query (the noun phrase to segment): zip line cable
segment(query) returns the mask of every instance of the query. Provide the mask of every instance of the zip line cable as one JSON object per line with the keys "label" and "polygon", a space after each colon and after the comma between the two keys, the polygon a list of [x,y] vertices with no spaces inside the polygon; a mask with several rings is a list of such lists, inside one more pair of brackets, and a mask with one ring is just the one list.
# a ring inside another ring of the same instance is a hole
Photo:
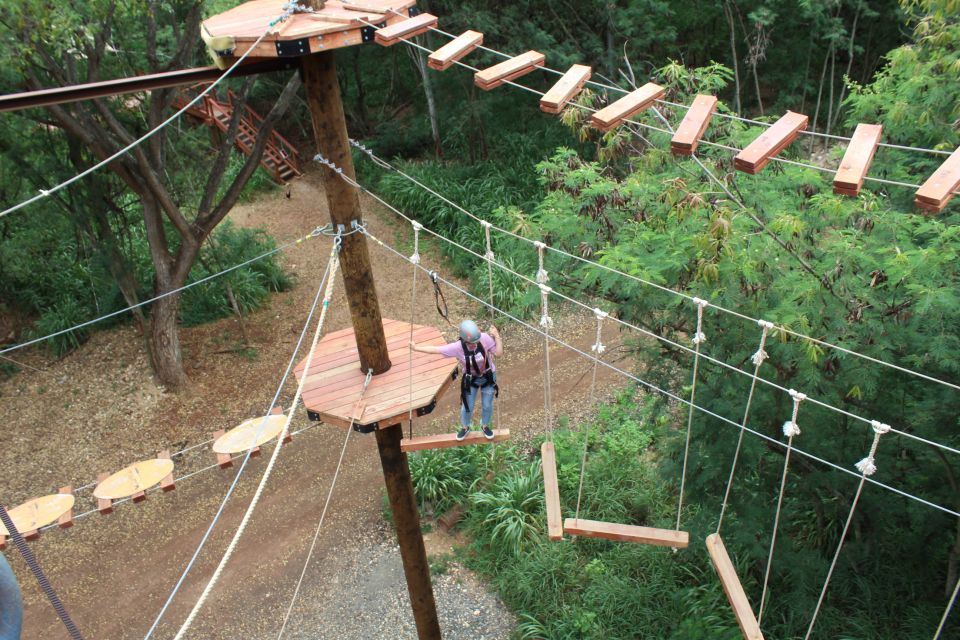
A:
{"label": "zip line cable", "polygon": [[[355,405],[355,410],[351,412],[351,418],[337,464],[320,518],[300,575],[289,605],[285,614],[281,628],[277,636],[278,640],[282,637],[301,588],[303,581],[311,560],[340,472],[350,436],[354,429],[354,425],[357,418],[358,408],[371,382],[373,374],[372,368],[367,372],[360,395]],[[414,265],[414,272],[417,270]]]}
{"label": "zip line cable", "polygon": [[[714,357],[704,354],[696,355],[696,350],[680,344],[670,339],[611,315],[611,320],[663,343],[697,357],[701,357],[711,363],[752,379],[753,374]],[[370,196],[408,222],[413,220],[391,204],[343,173],[335,164],[318,154],[314,160],[331,168],[347,183]],[[810,403],[868,425],[872,424],[872,420],[814,398],[807,398]],[[891,429],[900,436],[960,455],[960,450],[945,444],[930,440],[899,429]],[[479,253],[422,225],[423,231],[453,246],[478,258],[484,259]],[[497,267],[533,285],[539,286],[539,283],[525,275],[517,272],[503,264],[497,263]],[[551,289],[552,293],[564,300],[582,308],[593,311],[589,305],[555,290]],[[790,389],[768,379],[757,376],[755,380],[784,393],[789,393]],[[699,299],[689,298],[695,302]]]}
{"label": "zip line cable", "polygon": [[304,241],[323,235],[330,235],[331,224],[323,227],[318,227],[310,233],[286,244],[282,245],[243,262],[170,291],[127,307],[52,333],[17,344],[0,350],[0,357],[4,354],[30,346],[86,327],[146,305],[150,304],[168,296],[174,295],[271,256],[300,244]]}
{"label": "zip line cable", "polygon": [[[181,640],[188,630],[219,580],[225,567],[235,550],[260,500],[278,459],[281,447],[277,446],[274,450],[253,496],[235,533],[223,554],[219,563],[193,607],[173,640]],[[336,282],[342,238],[338,236],[335,240],[325,274],[326,282],[321,311],[306,360],[303,374],[300,379],[286,421],[277,439],[281,443],[286,436],[295,408],[300,400],[324,325]],[[368,374],[366,387],[372,374],[372,369]],[[305,329],[309,326],[309,317]]]}
{"label": "zip line cable", "polygon": [[[689,400],[663,389],[594,355],[589,354],[551,334],[550,340],[591,361],[599,364],[665,397],[685,406],[689,406]],[[736,422],[711,410],[694,404],[694,409],[714,418],[725,424],[745,431],[773,445],[785,450],[787,445],[777,439]],[[916,495],[875,480],[866,476],[866,482],[878,486],[898,495],[920,503],[949,515],[960,518],[960,513],[949,508],[927,500]],[[793,452],[828,467],[860,479],[861,474],[802,450],[794,447]],[[495,307],[496,311],[505,317],[542,336],[544,331],[500,308]],[[490,306],[489,303],[451,282],[437,276],[438,280],[467,297],[484,306]],[[409,260],[406,256],[365,230],[364,233],[375,243],[403,260]]]}
{"label": "zip line cable", "polygon": [[[253,447],[250,447],[244,456],[241,464],[218,509],[184,570],[150,628],[145,635],[144,640],[149,640],[193,567],[200,553],[206,544],[213,530],[223,513],[226,506],[247,466]],[[284,385],[293,369],[296,357],[307,333],[310,323],[318,305],[331,269],[329,261],[327,267],[319,283],[316,294],[305,322],[286,369],[278,386],[269,408],[265,415],[270,415],[278,401]],[[261,429],[267,424],[265,420]],[[334,247],[339,243],[335,240]]]}
{"label": "zip line cable", "polygon": [[10,214],[51,195],[80,180],[114,161],[142,143],[170,124],[201,100],[226,78],[256,49],[259,44],[274,28],[278,24],[287,19],[300,9],[294,0],[285,5],[283,13],[268,23],[268,27],[253,43],[247,51],[243,54],[220,76],[183,107],[154,128],[148,131],[142,136],[103,160],[69,179],[54,186],[49,189],[41,189],[38,194],[0,212],[0,217]]}

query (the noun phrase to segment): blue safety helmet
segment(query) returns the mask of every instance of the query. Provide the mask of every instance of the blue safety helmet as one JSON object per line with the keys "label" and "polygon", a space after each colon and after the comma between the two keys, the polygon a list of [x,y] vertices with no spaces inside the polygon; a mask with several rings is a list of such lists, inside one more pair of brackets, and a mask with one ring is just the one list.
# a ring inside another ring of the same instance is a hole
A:
{"label": "blue safety helmet", "polygon": [[481,338],[481,333],[476,323],[472,320],[463,320],[459,327],[459,333],[460,339],[467,343],[473,344],[479,342]]}

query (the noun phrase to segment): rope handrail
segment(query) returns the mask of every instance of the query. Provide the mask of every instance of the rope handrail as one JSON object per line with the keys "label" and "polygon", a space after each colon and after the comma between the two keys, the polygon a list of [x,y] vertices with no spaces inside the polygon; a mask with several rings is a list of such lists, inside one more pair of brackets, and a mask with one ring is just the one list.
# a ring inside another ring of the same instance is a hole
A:
{"label": "rope handrail", "polygon": [[[859,479],[865,477],[866,482],[949,515],[960,518],[960,512],[884,483],[808,452],[794,447],[793,452],[815,462]],[[584,351],[550,334],[550,340],[559,345],[626,378],[631,380],[650,390],[685,406],[690,404],[688,400],[671,392],[661,388],[635,375]],[[702,406],[694,405],[694,409],[725,424],[745,431],[781,449],[786,449],[786,444],[777,439],[746,426]],[[498,307],[494,307],[496,312],[541,336],[545,333],[537,327]],[[442,278],[438,278],[446,285],[485,307],[492,305],[452,282]],[[403,260],[409,260],[406,256],[368,231],[364,231],[365,235],[378,245]],[[428,270],[418,265],[423,271]]]}

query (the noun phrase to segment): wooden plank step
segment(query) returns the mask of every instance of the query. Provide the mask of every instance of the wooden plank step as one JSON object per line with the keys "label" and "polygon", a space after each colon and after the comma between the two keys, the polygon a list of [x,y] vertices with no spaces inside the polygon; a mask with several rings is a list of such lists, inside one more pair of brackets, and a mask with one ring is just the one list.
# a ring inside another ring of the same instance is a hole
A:
{"label": "wooden plank step", "polygon": [[537,67],[542,66],[545,62],[545,55],[533,50],[524,53],[482,70],[476,72],[474,76],[475,85],[485,90],[489,90],[501,85],[506,81],[511,81],[533,71]]}
{"label": "wooden plank step", "polygon": [[391,46],[405,39],[421,34],[425,32],[438,23],[438,18],[428,13],[423,13],[414,17],[388,26],[377,30],[375,33],[375,41],[382,46]]}
{"label": "wooden plank step", "polygon": [[793,142],[802,130],[806,129],[808,122],[808,116],[788,110],[773,126],[768,128],[734,158],[735,169],[754,175],[761,171],[771,159],[777,155]]}
{"label": "wooden plank step", "polygon": [[745,639],[750,640],[763,640],[763,636],[753,611],[720,536],[716,533],[709,535],[706,539],[706,545],[712,561]]}
{"label": "wooden plank step", "polygon": [[565,518],[563,532],[573,535],[613,540],[617,541],[632,542],[677,548],[684,548],[688,546],[689,534],[684,531],[680,531],[586,520],[581,519]]}
{"label": "wooden plank step", "polygon": [[540,100],[540,109],[547,113],[560,113],[567,103],[581,90],[592,74],[592,68],[585,65],[575,64],[554,84]]}
{"label": "wooden plank step", "polygon": [[435,51],[428,56],[428,67],[440,71],[446,70],[456,62],[470,53],[483,43],[483,34],[479,32],[468,30]]}
{"label": "wooden plank step", "polygon": [[460,441],[456,440],[455,434],[444,434],[401,439],[401,450],[405,452],[470,445],[495,443],[510,439],[510,432],[507,428],[502,430],[494,430],[494,439],[488,439],[479,431],[470,431],[464,440]]}
{"label": "wooden plank step", "polygon": [[835,194],[854,196],[859,195],[860,190],[879,143],[883,126],[859,123],[844,155],[833,182],[833,190]]}
{"label": "wooden plank step", "polygon": [[548,528],[548,538],[552,541],[563,540],[563,523],[562,519],[554,443],[546,440],[541,447],[542,465],[545,493],[545,500]]}
{"label": "wooden plank step", "polygon": [[704,133],[710,122],[718,101],[717,96],[703,95],[698,95],[691,105],[671,140],[671,152],[676,155],[693,155]]}
{"label": "wooden plank step", "polygon": [[665,89],[657,84],[650,82],[635,90],[592,115],[591,120],[592,126],[604,132],[609,131],[634,115],[652,106],[653,102],[665,95]]}
{"label": "wooden plank step", "polygon": [[938,213],[943,210],[960,186],[960,147],[958,147],[947,159],[923,184],[915,194],[915,204],[921,209],[931,213]]}

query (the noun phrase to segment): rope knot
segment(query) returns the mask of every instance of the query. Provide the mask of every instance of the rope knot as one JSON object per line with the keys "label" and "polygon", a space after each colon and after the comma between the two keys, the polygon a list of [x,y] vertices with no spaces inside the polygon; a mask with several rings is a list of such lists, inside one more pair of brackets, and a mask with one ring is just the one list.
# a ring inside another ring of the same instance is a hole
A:
{"label": "rope knot", "polygon": [[409,261],[414,265],[419,265],[421,262],[420,254],[419,253],[415,253],[410,256]]}
{"label": "rope knot", "polygon": [[552,290],[550,287],[540,282],[538,286],[539,286],[541,294],[541,298],[542,314],[539,322],[540,326],[549,331],[553,326],[553,322],[548,312],[548,305],[549,295]]}
{"label": "rope knot", "polygon": [[768,330],[768,331],[773,329],[775,325],[772,322],[760,319],[761,320],[757,320],[757,324],[762,328]]}
{"label": "rope knot", "polygon": [[486,220],[480,220],[480,224],[486,229],[490,229],[492,227],[492,223]]}
{"label": "rope knot", "polygon": [[693,301],[693,302],[698,305],[701,309],[704,308],[710,304],[705,300],[699,298],[694,296]]}
{"label": "rope knot", "polygon": [[768,358],[768,354],[764,349],[760,348],[757,352],[755,352],[751,358],[751,361],[758,367],[762,365],[764,361]]}
{"label": "rope knot", "polygon": [[806,394],[797,391],[793,389],[789,389],[788,392],[790,396],[794,399],[795,403],[801,402],[807,398]]}
{"label": "rope knot", "polygon": [[706,338],[705,334],[701,331],[697,331],[691,341],[696,345],[702,344],[702,343],[706,342]]}
{"label": "rope knot", "polygon": [[606,318],[610,315],[606,312],[598,308],[593,308],[593,312],[598,321]]}
{"label": "rope knot", "polygon": [[874,457],[869,456],[856,463],[856,468],[865,476],[872,476],[877,470]]}
{"label": "rope knot", "polygon": [[784,422],[782,429],[784,436],[788,437],[792,437],[800,435],[801,431],[797,423],[792,420],[789,420]]}
{"label": "rope knot", "polygon": [[486,251],[484,255],[484,257],[487,261],[491,262],[495,261],[495,254],[491,251]]}
{"label": "rope knot", "polygon": [[875,434],[880,435],[886,434],[891,430],[890,426],[884,423],[875,420],[871,420],[871,425]]}
{"label": "rope knot", "polygon": [[542,286],[550,279],[544,265],[544,251],[546,247],[545,243],[541,241],[534,241],[533,243],[538,252],[538,261],[539,267],[536,276],[536,282]]}
{"label": "rope knot", "polygon": [[422,224],[415,220],[411,220],[411,224],[415,232],[419,232],[420,231],[424,228]]}

